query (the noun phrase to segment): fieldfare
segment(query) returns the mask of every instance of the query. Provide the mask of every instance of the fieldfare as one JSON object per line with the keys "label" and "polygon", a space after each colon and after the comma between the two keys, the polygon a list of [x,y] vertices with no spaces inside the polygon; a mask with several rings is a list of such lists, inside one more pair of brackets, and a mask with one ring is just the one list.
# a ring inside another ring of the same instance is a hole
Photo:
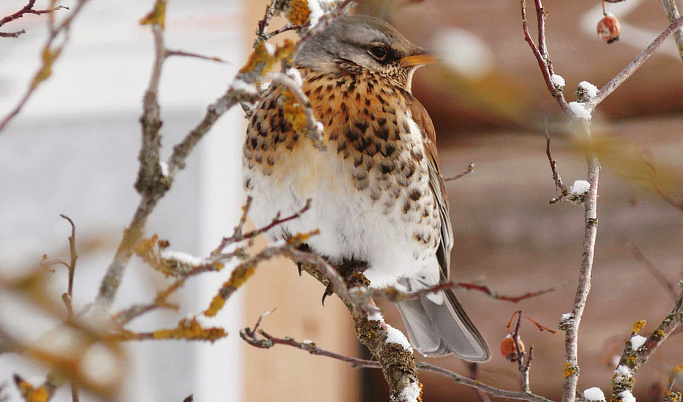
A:
{"label": "fieldfare", "polygon": [[[374,288],[393,286],[413,291],[435,286],[449,277],[449,262],[453,239],[445,188],[439,170],[434,127],[425,109],[411,94],[411,83],[414,70],[432,60],[424,50],[411,43],[391,26],[380,19],[359,15],[338,17],[301,44],[294,58],[294,65],[303,77],[303,90],[310,100],[315,116],[324,126],[328,150],[320,151],[310,140],[295,131],[285,112],[286,88],[275,83],[267,90],[250,118],[243,153],[243,170],[246,193],[253,197],[250,215],[257,227],[268,224],[278,210],[285,216],[301,209],[310,198],[311,204],[309,211],[269,232],[272,240],[319,228],[320,234],[309,239],[308,246],[334,263],[351,260],[367,262],[368,267],[364,274]],[[452,291],[448,289],[396,304],[406,325],[411,343],[425,356],[440,356],[452,353],[468,361],[486,361],[491,357],[487,344],[466,314]]]}

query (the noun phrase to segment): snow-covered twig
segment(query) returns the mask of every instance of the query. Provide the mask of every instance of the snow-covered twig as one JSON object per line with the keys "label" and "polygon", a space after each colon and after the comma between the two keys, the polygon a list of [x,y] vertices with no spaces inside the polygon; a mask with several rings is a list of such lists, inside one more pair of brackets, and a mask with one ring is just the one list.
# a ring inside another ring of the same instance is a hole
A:
{"label": "snow-covered twig", "polygon": [[[647,362],[650,357],[673,332],[683,324],[683,290],[679,295],[673,307],[655,330],[646,339],[638,334],[646,322],[640,321],[635,324],[631,336],[630,341],[627,341],[617,367],[614,372],[611,382],[613,400],[625,391],[632,392],[635,381],[634,377],[638,369]],[[683,280],[680,285],[683,287]]]}

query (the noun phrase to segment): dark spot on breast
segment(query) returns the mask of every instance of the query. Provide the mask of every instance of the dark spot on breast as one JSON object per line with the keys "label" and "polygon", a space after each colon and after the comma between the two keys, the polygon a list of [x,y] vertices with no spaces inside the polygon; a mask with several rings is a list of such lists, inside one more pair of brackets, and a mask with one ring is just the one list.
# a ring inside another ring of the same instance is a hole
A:
{"label": "dark spot on breast", "polygon": [[[371,140],[367,138],[361,137],[358,142],[357,145],[356,149],[360,152],[362,153],[369,149],[369,148],[372,144]],[[372,155],[372,152],[367,154]]]}
{"label": "dark spot on breast", "polygon": [[386,157],[390,157],[395,151],[396,149],[395,145],[387,143],[381,150],[382,155]]}
{"label": "dark spot on breast", "polygon": [[387,127],[385,126],[381,126],[376,130],[375,131],[375,136],[385,141],[387,141],[389,137],[389,131]]}
{"label": "dark spot on breast", "polygon": [[319,96],[322,90],[322,86],[317,86],[313,92],[314,94]]}
{"label": "dark spot on breast", "polygon": [[275,163],[275,157],[272,155],[268,155],[266,159],[268,165],[273,166]]}
{"label": "dark spot on breast", "polygon": [[254,137],[253,137],[250,139],[251,149],[256,149],[259,143],[258,139]]}
{"label": "dark spot on breast", "polygon": [[363,160],[363,156],[362,155],[354,157],[354,163],[353,161],[354,167],[358,167],[362,164]]}
{"label": "dark spot on breast", "polygon": [[403,127],[404,132],[409,133],[410,133],[410,126],[407,120],[404,120],[402,125]]}
{"label": "dark spot on breast", "polygon": [[347,130],[345,130],[344,135],[350,142],[355,142],[360,136],[356,129],[354,128],[347,128]]}
{"label": "dark spot on breast", "polygon": [[368,176],[368,175],[367,171],[361,170],[359,170],[353,174],[353,177],[358,180],[366,180]]}
{"label": "dark spot on breast", "polygon": [[405,201],[403,205],[403,206],[402,210],[404,214],[408,213],[410,211],[411,207],[410,203],[407,201]]}
{"label": "dark spot on breast", "polygon": [[346,150],[347,146],[347,143],[344,141],[338,142],[337,153],[341,153],[342,151]]}
{"label": "dark spot on breast", "polygon": [[368,107],[372,104],[371,103],[370,99],[366,97],[365,100],[365,106]]}
{"label": "dark spot on breast", "polygon": [[415,164],[413,163],[408,163],[410,164],[406,165],[406,169],[403,172],[404,176],[408,179],[411,178],[414,174],[416,170]]}
{"label": "dark spot on breast", "polygon": [[424,156],[422,152],[421,151],[411,150],[411,157],[418,162],[422,161],[422,160]]}
{"label": "dark spot on breast", "polygon": [[371,170],[373,168],[374,164],[374,160],[371,158],[367,158],[365,161],[366,166],[367,170]]}
{"label": "dark spot on breast", "polygon": [[386,125],[387,121],[388,120],[384,117],[381,117],[377,119],[377,121],[380,126],[382,126]]}
{"label": "dark spot on breast", "polygon": [[394,164],[392,163],[379,163],[378,166],[382,174],[387,174],[391,173],[394,169]]}
{"label": "dark spot on breast", "polygon": [[263,158],[262,155],[258,154],[254,156],[254,160],[258,163],[261,164],[263,162]]}
{"label": "dark spot on breast", "polygon": [[408,196],[411,200],[416,201],[417,201],[422,197],[422,193],[419,189],[415,188],[411,190],[410,190],[408,194]]}
{"label": "dark spot on breast", "polygon": [[346,112],[347,111],[347,107],[345,102],[341,102],[340,104],[340,108],[342,112]]}
{"label": "dark spot on breast", "polygon": [[382,109],[383,111],[385,110],[384,107],[385,105],[386,107],[387,103],[384,99],[383,97],[379,96],[377,98],[380,102],[383,106],[384,105]]}
{"label": "dark spot on breast", "polygon": [[368,124],[362,122],[359,122],[355,123],[355,125],[360,131],[360,132],[364,134],[366,131],[368,127]]}

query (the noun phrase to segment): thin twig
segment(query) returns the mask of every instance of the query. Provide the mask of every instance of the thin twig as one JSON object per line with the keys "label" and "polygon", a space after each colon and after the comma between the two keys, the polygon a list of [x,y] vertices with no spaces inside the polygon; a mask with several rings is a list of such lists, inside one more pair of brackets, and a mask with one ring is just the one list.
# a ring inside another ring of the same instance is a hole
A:
{"label": "thin twig", "polygon": [[494,299],[508,302],[517,303],[523,300],[539,296],[548,293],[555,291],[555,287],[544,289],[538,291],[532,292],[528,292],[518,296],[511,296],[501,295],[496,292],[491,290],[488,286],[470,283],[459,282],[455,284],[456,288],[461,288],[471,290],[476,290],[484,293]]}
{"label": "thin twig", "polygon": [[547,51],[547,47],[545,37],[545,22],[546,12],[542,5],[540,0],[535,0],[536,10],[536,14],[538,29],[538,37],[539,45],[537,47],[530,35],[528,28],[526,14],[526,0],[521,0],[522,25],[525,38],[538,62],[540,68],[548,90],[558,103],[565,113],[568,111],[568,106],[562,90],[555,87],[552,82],[553,68]]}
{"label": "thin twig", "polygon": [[594,98],[590,99],[592,107],[596,106],[600,103],[615,90],[639,68],[662,44],[669,36],[683,25],[683,17],[680,17],[675,20],[646,48],[642,51],[619,73],[615,77],[602,87]]}
{"label": "thin twig", "polygon": [[195,58],[203,60],[212,61],[222,63],[229,63],[229,62],[218,57],[212,56],[207,56],[196,53],[179,50],[175,50],[165,49],[164,55],[165,59],[173,56],[177,56]]}
{"label": "thin twig", "polygon": [[[284,345],[300,349],[308,352],[312,354],[331,358],[349,363],[355,368],[369,368],[378,369],[383,368],[379,361],[372,360],[368,360],[350,357],[331,352],[321,348],[311,341],[307,341],[299,342],[290,337],[280,338],[271,335],[259,328],[261,317],[253,328],[246,328],[240,331],[240,335],[246,342],[255,347],[267,349],[277,345]],[[416,364],[421,371],[435,373],[450,378],[452,381],[486,393],[492,396],[519,400],[523,400],[539,402],[550,402],[550,400],[534,394],[530,392],[518,391],[509,391],[501,389],[485,384],[478,380],[472,379],[436,366],[422,362]],[[258,335],[264,337],[259,339]]]}
{"label": "thin twig", "polygon": [[[660,0],[663,7],[670,22],[674,22],[676,19],[680,18],[680,14],[677,7],[675,0]],[[674,37],[679,55],[683,61],[683,30],[679,28],[679,29],[674,32]]]}
{"label": "thin twig", "polygon": [[466,175],[474,171],[475,167],[474,162],[471,162],[468,166],[466,170],[454,176],[445,178],[442,180],[445,182],[453,181],[457,180]]}
{"label": "thin twig", "polygon": [[[0,120],[0,132],[2,132],[12,119],[18,115],[29,99],[40,84],[50,77],[54,64],[58,59],[69,40],[70,27],[72,22],[78,15],[88,0],[78,0],[70,14],[59,24],[55,25],[54,15],[53,10],[46,10],[48,15],[48,27],[49,35],[41,53],[42,61],[41,65],[31,81],[26,91],[14,108],[9,111],[5,117]],[[61,41],[57,42],[57,39],[63,37]]]}
{"label": "thin twig", "polygon": [[673,300],[676,300],[678,296],[676,286],[673,281],[668,280],[658,267],[653,264],[642,252],[639,247],[631,243],[627,242],[626,244],[631,250],[636,259],[647,269],[664,288],[666,288]]}
{"label": "thin twig", "polygon": [[553,198],[548,202],[551,204],[560,203],[569,194],[569,190],[564,184],[561,177],[557,171],[556,160],[552,157],[551,148],[551,140],[548,132],[546,128],[546,154],[548,158],[550,165],[554,182],[557,190],[559,189],[562,193],[557,197]]}
{"label": "thin twig", "polygon": [[[33,9],[34,3],[35,5],[35,0],[28,0],[28,3],[18,11],[10,15],[3,17],[0,21],[0,28],[7,23],[18,19],[22,17],[27,14],[31,14],[38,15],[49,13],[62,9],[68,10],[70,8],[63,6],[57,6],[51,9],[37,10]],[[0,37],[11,38],[16,38],[26,32],[23,29],[15,32],[0,32]]]}

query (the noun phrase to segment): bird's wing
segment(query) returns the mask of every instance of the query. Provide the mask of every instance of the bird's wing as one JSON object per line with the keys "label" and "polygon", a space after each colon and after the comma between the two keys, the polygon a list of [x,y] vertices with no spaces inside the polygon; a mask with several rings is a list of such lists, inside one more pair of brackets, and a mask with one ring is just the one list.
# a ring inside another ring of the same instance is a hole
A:
{"label": "bird's wing", "polygon": [[453,244],[453,232],[449,214],[448,200],[447,198],[443,180],[440,173],[440,169],[436,146],[436,135],[433,123],[425,109],[418,100],[413,98],[410,108],[414,121],[423,132],[423,143],[428,162],[429,184],[440,215],[441,229],[441,237],[439,246],[437,250],[437,258],[441,267],[442,279],[449,279],[450,254]]}

